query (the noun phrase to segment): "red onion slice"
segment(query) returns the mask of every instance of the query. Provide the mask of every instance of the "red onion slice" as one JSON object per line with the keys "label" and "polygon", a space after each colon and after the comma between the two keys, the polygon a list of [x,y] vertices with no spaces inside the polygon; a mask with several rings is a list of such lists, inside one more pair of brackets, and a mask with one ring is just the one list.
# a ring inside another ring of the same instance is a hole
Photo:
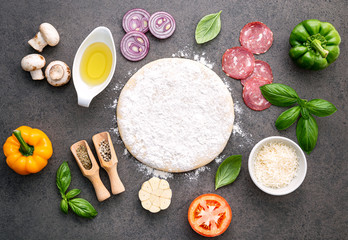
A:
{"label": "red onion slice", "polygon": [[156,37],[160,39],[164,39],[169,37],[174,33],[176,25],[174,19],[169,13],[165,12],[157,12],[153,14],[152,14],[149,20],[149,29],[152,34]]}
{"label": "red onion slice", "polygon": [[136,31],[132,31],[130,32],[129,32],[123,37],[121,41],[120,48],[122,55],[127,59],[131,61],[137,61],[141,60],[147,56],[149,49],[149,41],[145,34],[141,32]]}
{"label": "red onion slice", "polygon": [[129,11],[124,15],[122,24],[123,28],[127,33],[131,31],[138,31],[144,33],[146,33],[149,29],[148,24],[150,16],[150,14],[146,11],[142,9],[136,8],[138,9],[133,9]]}

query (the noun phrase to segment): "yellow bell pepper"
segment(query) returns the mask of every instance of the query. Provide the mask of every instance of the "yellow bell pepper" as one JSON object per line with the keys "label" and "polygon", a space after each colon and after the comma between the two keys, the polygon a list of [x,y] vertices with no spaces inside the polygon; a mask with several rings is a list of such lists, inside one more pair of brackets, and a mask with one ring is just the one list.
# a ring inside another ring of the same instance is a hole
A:
{"label": "yellow bell pepper", "polygon": [[8,138],[3,146],[4,155],[7,157],[6,161],[9,167],[19,174],[23,175],[27,175],[32,173],[36,173],[42,170],[47,164],[47,160],[51,157],[53,153],[52,144],[50,140],[45,133],[38,129],[27,127],[29,126],[22,126],[13,131],[13,135]]}

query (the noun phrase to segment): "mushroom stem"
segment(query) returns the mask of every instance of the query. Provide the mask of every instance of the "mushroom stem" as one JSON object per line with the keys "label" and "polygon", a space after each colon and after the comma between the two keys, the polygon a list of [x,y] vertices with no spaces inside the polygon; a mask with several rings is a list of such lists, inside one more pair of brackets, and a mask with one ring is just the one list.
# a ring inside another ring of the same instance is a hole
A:
{"label": "mushroom stem", "polygon": [[43,80],[44,78],[44,77],[43,73],[41,69],[37,69],[39,70],[30,71],[31,76],[33,80]]}
{"label": "mushroom stem", "polygon": [[64,70],[62,66],[58,64],[56,64],[52,66],[49,72],[49,76],[53,79],[51,80],[57,81],[61,79],[64,75]]}
{"label": "mushroom stem", "polygon": [[47,43],[43,36],[42,36],[41,32],[39,32],[35,35],[36,36],[27,42],[33,47],[33,48],[39,52],[42,52],[43,48],[47,45]]}
{"label": "mushroom stem", "polygon": [[69,81],[71,77],[71,73],[70,69],[67,64],[61,61],[52,61],[47,67],[45,71],[45,75],[49,84],[51,84],[53,86],[61,86],[69,82]]}

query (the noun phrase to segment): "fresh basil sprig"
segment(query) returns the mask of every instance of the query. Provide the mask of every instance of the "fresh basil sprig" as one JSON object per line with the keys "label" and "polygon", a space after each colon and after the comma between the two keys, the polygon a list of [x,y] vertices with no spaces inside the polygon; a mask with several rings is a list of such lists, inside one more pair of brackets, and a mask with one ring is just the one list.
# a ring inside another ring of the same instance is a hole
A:
{"label": "fresh basil sprig", "polygon": [[315,147],[318,137],[318,126],[312,114],[320,117],[329,116],[338,110],[332,103],[322,99],[314,99],[310,101],[299,98],[295,90],[290,87],[283,84],[276,83],[272,83],[260,87],[263,96],[272,104],[278,106],[289,106],[297,103],[299,104],[287,110],[280,114],[275,123],[276,128],[279,130],[283,130],[289,127],[299,118],[296,129],[296,133],[299,145],[306,153],[310,154]]}
{"label": "fresh basil sprig", "polygon": [[273,105],[278,106],[287,107],[285,106],[290,106],[297,102],[298,98],[299,98],[295,90],[292,88],[286,85],[277,83],[272,83],[274,84],[267,84],[261,87],[260,88],[264,97]]}
{"label": "fresh basil sprig", "polygon": [[321,99],[313,99],[306,104],[306,106],[310,113],[319,117],[323,117],[328,116],[332,114],[337,111],[336,107],[331,103],[328,101]]}
{"label": "fresh basil sprig", "polygon": [[318,136],[318,126],[316,122],[316,121],[312,115],[309,115],[308,120],[303,117],[301,117],[298,121],[296,129],[296,133],[299,144],[301,147],[303,149],[309,154],[314,148],[316,144]]}
{"label": "fresh basil sprig", "polygon": [[66,193],[67,190],[71,182],[71,175],[69,167],[67,162],[63,162],[57,171],[56,183],[62,197],[61,204],[60,202],[60,207],[63,212],[67,214],[69,206],[76,215],[87,218],[92,218],[96,216],[97,212],[91,204],[87,200],[80,198],[73,198],[82,192],[78,189],[73,189]]}
{"label": "fresh basil sprig", "polygon": [[92,218],[96,216],[97,215],[97,211],[94,208],[87,200],[80,198],[75,198],[69,201],[68,202],[68,203],[72,210],[78,215],[82,217],[88,218]]}
{"label": "fresh basil sprig", "polygon": [[202,44],[207,42],[215,38],[219,33],[221,29],[221,22],[220,15],[222,11],[220,11],[220,12],[204,16],[199,22],[196,28],[195,35],[196,42],[199,44]]}
{"label": "fresh basil sprig", "polygon": [[278,130],[282,130],[286,129],[292,125],[294,123],[295,123],[299,116],[300,116],[301,108],[300,106],[295,106],[287,110],[280,114],[275,123],[275,125]]}
{"label": "fresh basil sprig", "polygon": [[240,172],[241,166],[242,156],[240,155],[232,155],[224,160],[220,165],[218,168],[215,178],[215,190],[216,190],[221,187],[230,184],[235,181]]}
{"label": "fresh basil sprig", "polygon": [[69,186],[71,182],[71,175],[70,170],[67,163],[65,161],[59,168],[57,172],[56,183],[59,190],[62,196],[64,195]]}
{"label": "fresh basil sprig", "polygon": [[68,199],[72,199],[73,198],[79,194],[80,194],[81,190],[77,189],[73,189],[71,190],[66,194],[66,198]]}

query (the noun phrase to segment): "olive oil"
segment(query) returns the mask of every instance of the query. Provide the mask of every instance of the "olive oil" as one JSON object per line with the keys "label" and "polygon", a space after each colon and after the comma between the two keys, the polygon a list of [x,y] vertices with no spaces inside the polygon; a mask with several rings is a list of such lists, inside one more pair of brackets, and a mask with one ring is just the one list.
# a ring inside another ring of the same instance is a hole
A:
{"label": "olive oil", "polygon": [[83,80],[85,82],[89,85],[98,85],[104,82],[108,77],[111,70],[112,64],[112,53],[109,47],[104,43],[100,42],[96,42],[87,47],[83,54],[80,66],[80,73]]}

